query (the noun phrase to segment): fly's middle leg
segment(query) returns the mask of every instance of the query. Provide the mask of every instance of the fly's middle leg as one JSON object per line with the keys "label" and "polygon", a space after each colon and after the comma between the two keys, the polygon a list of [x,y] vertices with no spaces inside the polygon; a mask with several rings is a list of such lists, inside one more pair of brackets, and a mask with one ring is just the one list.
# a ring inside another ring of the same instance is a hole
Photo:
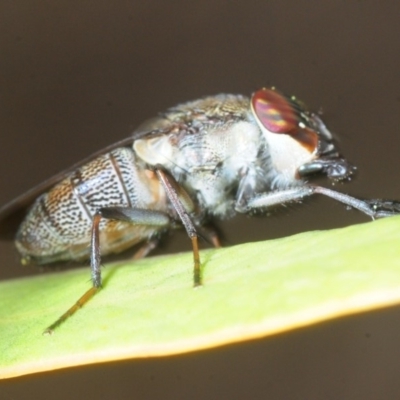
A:
{"label": "fly's middle leg", "polygon": [[155,171],[160,181],[163,186],[168,198],[179,217],[192,243],[193,256],[194,260],[194,269],[193,273],[194,287],[202,286],[201,266],[198,243],[198,234],[196,230],[195,225],[191,219],[189,214],[194,212],[195,207],[187,192],[168,174],[160,168],[156,168]]}

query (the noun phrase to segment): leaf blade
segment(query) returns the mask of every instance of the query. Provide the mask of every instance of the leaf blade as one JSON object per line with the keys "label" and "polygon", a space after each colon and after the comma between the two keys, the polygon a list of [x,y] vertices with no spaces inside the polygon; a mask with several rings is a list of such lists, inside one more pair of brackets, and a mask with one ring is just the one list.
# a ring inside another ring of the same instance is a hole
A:
{"label": "leaf blade", "polygon": [[192,257],[189,253],[141,260],[132,266],[128,264],[107,267],[104,272],[105,287],[81,310],[66,322],[50,337],[41,335],[42,330],[52,322],[90,286],[88,268],[0,283],[2,302],[0,306],[0,378],[4,378],[77,365],[139,357],[157,356],[181,353],[261,337],[343,315],[398,303],[400,299],[400,271],[397,264],[400,254],[399,244],[400,239],[399,218],[388,219],[324,232],[310,232],[272,241],[246,244],[224,249],[202,252],[204,281],[205,285],[198,289],[192,289]]}

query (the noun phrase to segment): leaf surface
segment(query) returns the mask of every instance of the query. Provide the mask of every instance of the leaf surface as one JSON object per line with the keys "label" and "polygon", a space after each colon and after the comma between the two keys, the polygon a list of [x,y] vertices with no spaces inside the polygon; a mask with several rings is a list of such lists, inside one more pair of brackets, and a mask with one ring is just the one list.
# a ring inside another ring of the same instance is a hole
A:
{"label": "leaf surface", "polygon": [[0,282],[0,379],[61,368],[100,362],[133,358],[172,355],[262,337],[340,316],[394,304],[400,302],[400,217],[394,217],[335,230],[309,232],[266,242],[250,243],[222,249],[201,251],[203,269],[204,287],[192,289],[192,254],[188,253],[159,257],[152,257],[131,263],[109,265],[103,270],[104,287],[93,299],[49,336],[42,335],[43,330],[52,323],[90,287],[88,268],[42,275],[37,277]]}

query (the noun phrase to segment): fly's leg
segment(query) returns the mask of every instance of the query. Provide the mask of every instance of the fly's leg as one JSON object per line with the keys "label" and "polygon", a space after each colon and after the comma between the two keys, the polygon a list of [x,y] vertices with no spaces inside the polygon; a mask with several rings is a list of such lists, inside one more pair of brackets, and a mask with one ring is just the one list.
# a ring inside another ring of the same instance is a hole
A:
{"label": "fly's leg", "polygon": [[314,193],[318,193],[332,198],[347,205],[360,211],[369,216],[373,219],[383,218],[392,216],[396,215],[400,213],[400,201],[378,200],[361,200],[345,194],[338,192],[322,187],[318,186],[314,186]]}
{"label": "fly's leg", "polygon": [[151,226],[160,228],[169,226],[170,222],[170,218],[164,213],[157,211],[124,207],[111,207],[98,210],[93,219],[91,249],[91,262],[92,282],[94,287],[100,288],[102,284],[100,266],[101,268],[100,260],[99,225],[101,218],[123,221],[131,223],[132,225],[145,226]]}
{"label": "fly's leg", "polygon": [[314,194],[321,194],[331,198],[348,206],[356,209],[369,216],[373,219],[381,218],[400,214],[400,202],[396,201],[378,200],[363,200],[329,189],[319,186],[311,185],[307,185],[269,193],[266,193],[249,200],[245,211],[250,211],[253,209],[259,209],[271,207],[287,202],[301,201],[303,199]]}
{"label": "fly's leg", "polygon": [[157,247],[159,243],[159,239],[157,238],[153,238],[151,239],[150,239],[146,242],[136,251],[132,257],[132,260],[138,260],[144,258],[153,250]]}
{"label": "fly's leg", "polygon": [[220,235],[218,230],[213,224],[209,223],[207,224],[202,226],[202,232],[200,233],[203,233],[206,240],[210,242],[215,248],[220,248],[222,247],[220,239]]}
{"label": "fly's leg", "polygon": [[385,217],[400,214],[400,202],[398,201],[392,200],[376,199],[372,199],[370,200],[366,200],[366,204],[367,202],[371,207],[373,209],[377,212],[377,218]]}
{"label": "fly's leg", "polygon": [[[124,207],[112,207],[110,208],[103,208],[97,211],[93,218],[91,234],[91,254],[90,258],[92,282],[92,287],[84,293],[72,307],[71,307],[43,332],[46,334],[52,334],[54,330],[90,300],[102,286],[101,270],[100,235],[99,227],[101,218],[125,221],[132,223],[133,225],[152,226],[161,228],[166,227],[170,224],[169,216],[161,212],[149,210],[128,208]],[[154,241],[150,240],[142,249],[142,256],[146,255],[155,245]]]}
{"label": "fly's leg", "polygon": [[173,178],[163,171],[157,168],[155,171],[160,181],[163,186],[169,200],[177,213],[191,240],[192,244],[194,263],[193,280],[194,278],[194,287],[201,286],[202,284],[201,269],[199,252],[198,241],[198,235],[195,226],[190,217],[189,213],[194,211],[194,205],[188,194],[184,190],[184,189],[175,182]]}

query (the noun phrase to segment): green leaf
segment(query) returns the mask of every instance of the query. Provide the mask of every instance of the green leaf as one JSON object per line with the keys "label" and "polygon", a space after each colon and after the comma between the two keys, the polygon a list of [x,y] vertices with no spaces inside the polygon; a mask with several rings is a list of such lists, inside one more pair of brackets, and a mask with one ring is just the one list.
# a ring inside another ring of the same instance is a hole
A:
{"label": "green leaf", "polygon": [[93,299],[49,336],[42,336],[43,329],[52,323],[90,287],[88,268],[44,275],[0,283],[0,377],[4,378],[84,364],[131,358],[177,354],[265,336],[335,317],[397,303],[400,299],[400,218],[394,217],[378,221],[329,231],[305,233],[281,239],[201,252],[203,269],[204,287],[192,289],[192,255],[188,253],[171,256],[149,258],[134,262],[107,266],[104,270],[104,287]]}

